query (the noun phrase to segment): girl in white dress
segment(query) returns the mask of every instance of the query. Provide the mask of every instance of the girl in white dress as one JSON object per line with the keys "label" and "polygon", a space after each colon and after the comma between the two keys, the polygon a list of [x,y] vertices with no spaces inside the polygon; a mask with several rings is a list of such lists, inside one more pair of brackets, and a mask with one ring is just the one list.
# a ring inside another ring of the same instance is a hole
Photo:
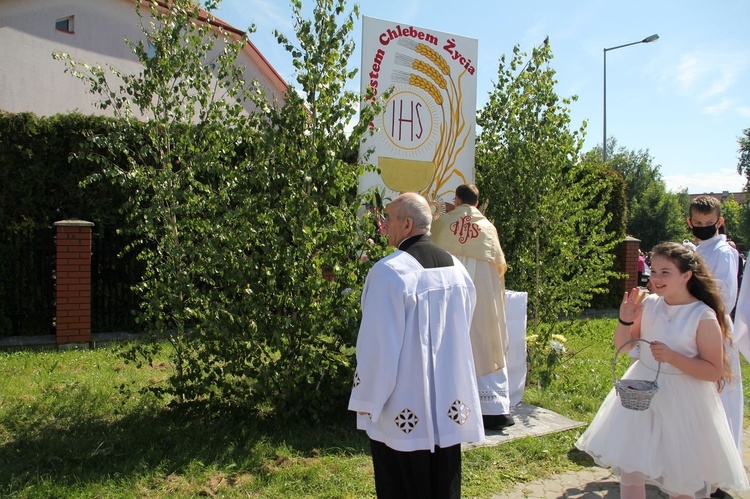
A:
{"label": "girl in white dress", "polygon": [[[632,364],[621,379],[654,380],[660,363],[659,390],[654,396],[648,409],[640,411],[623,408],[614,388],[608,395],[588,428],[576,443],[577,448],[591,455],[598,465],[611,468],[620,478],[622,499],[645,498],[645,483],[653,484],[674,498],[705,498],[717,489],[740,491],[750,488],[741,459],[733,440],[718,394],[730,376],[723,346],[725,340],[731,342],[724,308],[715,281],[697,253],[678,243],[663,243],[653,248],[651,280],[652,295],[642,298],[637,287],[625,295],[619,311],[619,323],[614,336],[615,348],[619,348],[632,339],[647,339],[651,344],[641,343],[639,359]],[[632,342],[619,352],[625,352],[639,342]]]}

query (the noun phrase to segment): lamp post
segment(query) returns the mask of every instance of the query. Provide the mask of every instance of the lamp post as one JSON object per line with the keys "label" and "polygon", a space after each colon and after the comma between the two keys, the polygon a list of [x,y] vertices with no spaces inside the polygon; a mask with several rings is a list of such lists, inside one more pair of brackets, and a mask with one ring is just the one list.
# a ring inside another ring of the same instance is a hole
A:
{"label": "lamp post", "polygon": [[606,162],[607,158],[607,147],[606,142],[607,138],[606,117],[606,57],[608,51],[614,50],[638,44],[654,42],[659,39],[658,33],[645,38],[642,40],[604,49],[603,50],[604,61],[603,68],[603,137],[602,150],[603,162]]}

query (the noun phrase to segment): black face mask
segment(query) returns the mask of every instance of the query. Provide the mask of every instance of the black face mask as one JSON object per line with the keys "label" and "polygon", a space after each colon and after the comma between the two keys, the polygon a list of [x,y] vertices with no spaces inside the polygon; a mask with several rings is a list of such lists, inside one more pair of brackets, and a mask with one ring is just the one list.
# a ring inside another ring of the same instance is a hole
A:
{"label": "black face mask", "polygon": [[694,236],[701,240],[706,240],[710,239],[716,235],[717,229],[717,223],[711,226],[701,227],[692,226],[692,232]]}

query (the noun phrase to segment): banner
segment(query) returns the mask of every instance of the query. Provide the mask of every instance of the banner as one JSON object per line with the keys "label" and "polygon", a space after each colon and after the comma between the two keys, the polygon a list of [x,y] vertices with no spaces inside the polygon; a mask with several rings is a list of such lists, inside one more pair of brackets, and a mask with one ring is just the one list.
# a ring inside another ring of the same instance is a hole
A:
{"label": "banner", "polygon": [[420,192],[430,203],[435,217],[444,212],[446,202],[452,203],[457,185],[474,182],[476,95],[476,64],[478,49],[478,40],[418,27],[364,16],[363,23],[361,89],[364,96],[369,86],[377,99],[390,90],[387,99],[382,101],[383,109],[371,125],[376,134],[365,139],[360,150],[361,157],[369,150],[374,150],[366,161],[380,168],[380,173],[367,173],[360,179],[360,193],[377,188],[386,200],[406,191]]}

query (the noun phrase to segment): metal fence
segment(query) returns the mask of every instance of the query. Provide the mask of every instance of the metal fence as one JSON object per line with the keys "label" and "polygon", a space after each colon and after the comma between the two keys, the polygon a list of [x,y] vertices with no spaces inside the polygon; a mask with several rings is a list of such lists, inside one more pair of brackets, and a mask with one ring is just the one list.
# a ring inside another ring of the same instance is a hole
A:
{"label": "metal fence", "polygon": [[[0,230],[0,337],[55,334],[55,230],[53,226],[41,229],[21,231]],[[98,231],[95,226],[92,247],[91,299],[92,333],[119,332],[135,332],[134,313],[138,306],[137,296],[130,289],[139,278],[143,268],[132,253],[123,253],[128,241],[124,236]]]}
{"label": "metal fence", "polygon": [[0,336],[23,335],[45,335],[54,334],[54,325],[55,305],[54,301],[55,253],[54,227],[47,227],[42,229],[18,231],[0,229]]}
{"label": "metal fence", "polygon": [[142,272],[142,266],[133,252],[124,252],[130,240],[125,236],[117,234],[113,230],[109,233],[101,233],[94,227],[92,255],[92,333],[117,332],[135,332],[134,312],[138,309],[137,295],[130,289],[138,280]]}

